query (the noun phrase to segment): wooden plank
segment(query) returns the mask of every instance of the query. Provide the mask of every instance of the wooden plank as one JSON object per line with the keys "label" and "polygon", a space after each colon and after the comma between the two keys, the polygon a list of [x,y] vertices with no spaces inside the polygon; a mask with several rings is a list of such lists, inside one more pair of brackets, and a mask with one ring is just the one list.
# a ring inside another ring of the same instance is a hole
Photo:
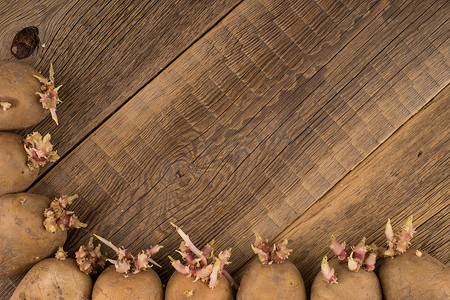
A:
{"label": "wooden plank", "polygon": [[448,61],[448,32],[442,29],[447,19],[445,1],[265,1],[247,0],[151,82],[55,167],[30,190],[52,197],[61,194],[77,193],[82,197],[73,207],[89,225],[86,231],[71,231],[67,246],[72,252],[93,233],[101,234],[116,243],[137,251],[151,243],[162,243],[165,247],[159,258],[165,268],[156,270],[166,280],[172,271],[166,258],[179,245],[179,239],[168,222],[176,222],[200,244],[215,238],[218,249],[233,246],[231,271],[236,270],[252,256],[249,248],[254,230],[272,239],[289,225],[423,106],[449,82]]}
{"label": "wooden plank", "polygon": [[[49,63],[53,62],[56,72],[57,83],[64,84],[59,97],[64,101],[58,108],[59,126],[55,125],[49,117],[33,128],[16,132],[23,135],[34,130],[52,133],[52,139],[58,152],[62,156],[73,148],[91,131],[101,123],[144,85],[175,59],[196,40],[238,4],[242,0],[217,0],[212,6],[208,0],[182,1],[120,1],[116,0],[102,1],[23,1],[2,1],[0,8],[0,60],[15,60],[10,52],[11,44],[16,33],[25,27],[36,26],[39,30],[40,44],[32,55],[23,61],[46,74]],[[0,299],[8,299],[15,287],[12,282],[17,283],[20,277],[0,282]]]}
{"label": "wooden plank", "polygon": [[[426,56],[416,55],[411,51],[409,61],[396,52],[409,36],[433,25],[437,29],[447,17],[440,12],[443,2],[391,4],[375,3],[355,7],[337,27],[333,25],[330,31],[345,31],[332,47],[325,47],[313,56],[291,38],[284,41],[304,62],[289,65],[280,58],[283,54],[271,49],[259,33],[259,26],[273,23],[273,32],[279,34],[284,31],[275,24],[293,20],[291,14],[280,18],[267,2],[248,1],[158,77],[91,136],[32,190],[47,194],[75,191],[86,198],[79,205],[85,219],[90,221],[89,232],[98,232],[135,248],[143,247],[149,239],[166,244],[169,252],[179,241],[167,221],[173,221],[198,234],[205,241],[218,235],[219,247],[231,242],[238,257],[247,252],[253,229],[271,237],[286,227],[346,173],[364,158],[446,84],[449,79],[441,47],[448,47],[443,43],[437,47],[423,38],[429,52]],[[413,88],[423,81],[436,88],[425,98]],[[69,247],[76,247],[80,241],[88,238],[80,231],[70,236]],[[438,56],[444,64],[433,69],[426,68],[428,58]],[[426,75],[411,78],[406,74],[412,64]],[[298,23],[289,26],[290,30],[304,30],[304,21],[298,17]],[[286,2],[282,12],[294,10]],[[384,97],[389,97],[389,107],[383,106]],[[372,91],[372,98],[367,95],[366,89]],[[395,117],[397,124],[388,122]]]}
{"label": "wooden plank", "polygon": [[17,286],[17,285],[24,276],[24,274],[21,274],[8,279],[0,280],[0,289],[1,293],[0,295],[0,299],[4,300],[9,299],[12,295]]}
{"label": "wooden plank", "polygon": [[6,1],[0,8],[0,59],[15,59],[10,51],[13,38],[23,27],[34,26],[39,28],[40,45],[32,55],[24,61],[47,75],[50,62],[54,64],[57,83],[63,85],[59,96],[64,102],[58,107],[59,127],[49,118],[34,127],[18,132],[24,135],[33,130],[51,132],[60,156],[68,152],[143,86],[176,58],[242,0],[216,0],[212,6],[209,0],[145,1],[119,0],[97,1],[27,1]]}
{"label": "wooden plank", "polygon": [[[294,220],[422,106],[449,81],[445,55],[448,44],[442,42],[436,46],[425,38],[425,30],[435,32],[447,18],[441,10],[443,2],[414,2],[387,4],[383,2],[356,5],[352,11],[342,4],[341,21],[322,33],[323,39],[315,45],[303,45],[305,39],[294,36],[305,29],[305,22],[286,1],[273,8],[270,2],[247,1],[225,20],[151,83],[72,153],[68,158],[32,190],[47,194],[75,191],[86,198],[79,205],[90,225],[89,232],[99,232],[134,248],[142,247],[150,240],[166,244],[167,253],[176,247],[178,240],[168,222],[173,221],[198,234],[202,243],[216,236],[218,247],[230,242],[236,254],[235,269],[247,255],[253,229],[271,238]],[[423,49],[416,56],[406,45],[412,34],[419,39]],[[69,240],[69,246],[74,247],[87,238],[84,232],[76,232]],[[427,67],[434,58],[442,63],[432,69]],[[291,63],[281,57],[299,57]],[[421,70],[415,78],[407,73]],[[431,89],[418,89],[427,82]],[[271,43],[279,35],[285,39]],[[171,270],[167,269],[162,273],[166,277]],[[342,38],[338,39],[333,35],[339,32]],[[293,49],[288,56],[284,49]]]}
{"label": "wooden plank", "polygon": [[[346,240],[348,245],[356,245],[361,238],[365,236],[368,243],[375,242],[381,246],[385,240],[384,233],[385,222],[390,217],[394,228],[399,228],[409,215],[413,215],[417,233],[412,241],[413,247],[417,247],[428,252],[444,263],[450,266],[450,253],[447,249],[450,245],[450,186],[449,141],[450,131],[448,124],[450,117],[450,86],[446,87],[431,103],[404,125],[366,159],[336,185],[290,226],[280,233],[274,240],[288,238],[294,251],[291,258],[303,275],[308,291],[320,267],[320,261],[324,255],[333,256],[328,247],[332,233],[341,241]],[[242,276],[243,267],[237,276]]]}

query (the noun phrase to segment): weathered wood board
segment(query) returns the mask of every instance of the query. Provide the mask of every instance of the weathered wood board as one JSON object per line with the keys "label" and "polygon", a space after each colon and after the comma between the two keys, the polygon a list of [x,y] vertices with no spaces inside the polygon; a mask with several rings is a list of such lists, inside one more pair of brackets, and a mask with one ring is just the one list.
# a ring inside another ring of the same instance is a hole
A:
{"label": "weathered wood board", "polygon": [[205,0],[137,1],[128,0],[124,1],[58,1],[52,0],[30,1],[26,0],[16,1],[5,0],[0,8],[0,60],[14,58],[10,51],[12,42],[16,33],[25,27],[34,26],[39,29],[40,44],[35,52],[28,58],[23,60],[47,76],[51,61],[55,68],[57,84],[64,84],[59,95],[63,103],[57,108],[61,126],[58,126],[49,118],[34,127],[18,132],[24,135],[33,130],[51,132],[60,155],[67,153],[149,81],[230,11],[240,0],[219,0],[210,5],[211,1]]}
{"label": "weathered wood board", "polygon": [[[95,128],[175,59],[194,42],[219,21],[241,1],[237,0],[224,0],[214,1],[214,5],[208,5],[211,1],[160,1],[156,2],[142,1],[28,1],[13,1],[5,0],[0,8],[0,60],[15,60],[10,51],[13,38],[17,32],[28,26],[36,26],[39,30],[40,43],[34,53],[28,58],[21,60],[47,75],[49,64],[53,61],[57,83],[63,84],[60,95],[63,102],[58,108],[60,125],[56,126],[50,118],[34,127],[17,132],[24,135],[34,130],[52,133],[52,141],[62,157],[79,143]],[[0,299],[9,299],[20,276],[12,280],[0,281]]]}
{"label": "weathered wood board", "polygon": [[[31,190],[46,194],[77,193],[83,196],[75,207],[89,223],[88,232],[78,231],[71,235],[67,246],[75,248],[95,232],[134,249],[142,248],[151,243],[162,243],[169,254],[180,241],[168,221],[173,221],[195,236],[201,244],[215,237],[218,247],[232,246],[237,258],[232,268],[237,268],[250,253],[248,246],[254,230],[271,238],[291,223],[344,175],[360,162],[443,87],[449,79],[445,56],[448,44],[437,37],[429,42],[425,36],[438,30],[447,17],[440,9],[445,3],[420,1],[409,3],[362,2],[351,9],[343,5],[335,15],[337,25],[320,9],[310,22],[322,17],[331,23],[317,32],[324,38],[313,46],[303,34],[314,33],[300,17],[302,10],[281,1],[276,7],[256,1],[246,1],[162,73],[116,113]],[[423,49],[417,55],[408,48],[418,44]],[[281,36],[286,38],[271,45],[271,40]],[[286,61],[286,49],[292,49],[288,57],[296,60]],[[172,271],[167,267],[162,273],[166,276]]]}
{"label": "weathered wood board", "polygon": [[[319,272],[321,259],[324,255],[333,256],[329,246],[332,233],[342,242],[346,240],[348,245],[355,245],[365,236],[368,244],[374,242],[378,245],[385,247],[384,226],[389,217],[395,230],[399,228],[409,216],[413,214],[414,224],[418,230],[412,241],[412,246],[428,252],[445,264],[450,265],[450,253],[447,249],[450,245],[450,186],[449,143],[450,129],[448,125],[450,118],[450,86],[446,87],[434,100],[396,132],[359,165],[338,183],[297,220],[277,236],[274,240],[288,238],[294,251],[291,258],[303,275],[309,290],[315,276]],[[237,277],[241,277],[245,268],[242,268]]]}
{"label": "weathered wood board", "polygon": [[[158,258],[164,267],[156,270],[165,282],[172,271],[166,256],[173,253],[180,241],[169,222],[179,224],[199,245],[215,238],[217,249],[233,247],[231,271],[236,272],[253,255],[250,246],[255,231],[272,240],[286,233],[293,236],[306,216],[326,199],[314,204],[348,173],[379,147],[388,147],[390,139],[384,142],[449,83],[448,3],[444,1],[269,1],[245,0],[160,73],[141,89],[146,80],[136,83],[138,94],[123,94],[119,108],[89,136],[78,135],[64,152],[77,145],[37,183],[29,190],[52,197],[62,194],[78,193],[81,199],[72,207],[88,225],[86,230],[72,231],[66,246],[72,253],[95,232],[135,251],[156,243],[166,246]],[[378,213],[377,217],[401,217],[407,214],[398,207]],[[316,263],[303,264],[302,251],[293,259],[301,268],[316,271]],[[84,124],[81,120],[69,125],[65,120],[59,132],[68,132]],[[431,211],[438,216],[437,223],[444,218],[442,207],[436,204]],[[16,278],[0,284],[9,293],[17,282]],[[102,75],[96,73],[84,81],[102,83]],[[112,112],[97,117],[99,111],[94,109],[91,116],[100,121]],[[317,245],[329,240],[329,232],[324,232]],[[355,232],[336,229],[350,238]],[[430,177],[444,179],[443,175],[431,172]],[[61,108],[61,115],[68,114],[67,118],[76,118]],[[132,32],[123,38],[133,40]],[[381,174],[371,174],[374,181]],[[54,128],[49,123],[42,128]],[[113,89],[112,83],[105,90]]]}

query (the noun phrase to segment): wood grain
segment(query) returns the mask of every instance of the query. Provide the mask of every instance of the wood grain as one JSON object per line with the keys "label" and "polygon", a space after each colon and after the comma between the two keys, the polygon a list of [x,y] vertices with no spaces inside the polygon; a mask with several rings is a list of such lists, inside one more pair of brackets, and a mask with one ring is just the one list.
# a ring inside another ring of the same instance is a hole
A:
{"label": "wood grain", "polygon": [[[254,230],[271,238],[292,222],[438,92],[449,80],[446,56],[448,47],[447,39],[433,44],[440,35],[429,41],[426,33],[438,31],[447,17],[441,9],[445,2],[363,2],[351,9],[342,3],[335,23],[319,30],[302,18],[302,9],[283,1],[274,7],[271,2],[246,1],[137,95],[87,139],[32,190],[51,195],[76,192],[84,197],[76,207],[89,222],[88,231],[102,234],[116,242],[137,249],[156,242],[166,245],[166,255],[174,249],[179,241],[168,221],[177,223],[197,238],[200,244],[216,237],[218,247],[232,246],[236,256],[230,269],[235,269],[251,254],[248,245]],[[75,248],[88,237],[84,231],[77,231],[69,238],[68,245]],[[307,43],[303,34],[320,34],[322,41]],[[408,42],[422,46],[417,56],[408,46]],[[321,9],[315,19],[322,17],[324,22],[333,22]],[[298,59],[290,62],[284,59],[287,49],[293,49],[289,56]],[[166,279],[171,270],[167,268],[161,272]],[[271,41],[281,36],[283,40]]]}
{"label": "wood grain", "polygon": [[0,9],[0,60],[5,59],[15,60],[10,51],[12,41],[16,33],[25,27],[36,26],[39,30],[40,44],[37,50],[29,58],[22,60],[47,75],[50,62],[54,64],[57,84],[63,84],[59,95],[63,103],[58,106],[59,127],[49,118],[34,127],[17,132],[23,135],[33,130],[51,132],[60,156],[67,153],[149,81],[208,30],[242,0],[217,0],[213,5],[207,0],[145,1],[119,0],[81,1],[77,0],[67,1],[44,0],[36,1],[15,1],[5,0]]}
{"label": "wood grain", "polygon": [[250,246],[255,231],[271,240],[292,223],[449,83],[448,4],[444,1],[292,1],[246,0],[131,99],[70,153],[30,190],[51,197],[61,194],[79,193],[81,199],[72,207],[88,225],[87,230],[71,231],[66,247],[73,253],[94,232],[135,251],[159,242],[165,246],[157,259],[164,267],[156,270],[165,282],[172,271],[166,258],[181,242],[169,222],[179,224],[199,245],[215,238],[218,251],[230,245],[233,249],[231,271],[237,271],[252,255]]}
{"label": "wood grain", "polygon": [[[278,213],[291,213],[290,220],[296,217],[295,207],[301,212],[331,186],[332,179],[336,180],[373,150],[379,143],[367,128],[361,116],[347,108],[348,117],[328,115],[325,111],[340,111],[322,105],[329,102],[333,107],[339,104],[348,106],[364,97],[356,97],[345,102],[332,90],[346,87],[351,96],[360,91],[372,66],[364,58],[352,77],[340,71],[353,48],[349,46],[339,51],[336,56],[326,67],[326,74],[315,74],[308,79],[294,77],[301,73],[292,72],[294,76],[282,76],[280,82],[267,79],[274,74],[260,70],[268,58],[258,64],[253,64],[249,47],[266,49],[266,55],[282,65],[276,54],[249,33],[252,25],[248,19],[262,19],[259,15],[253,17],[254,7],[260,6],[261,12],[266,8],[257,2],[246,2],[229,18],[147,87],[89,138],[60,166],[86,196],[99,191],[108,198],[93,199],[91,205],[102,209],[104,205],[115,210],[106,212],[109,216],[98,216],[99,220],[115,220],[114,224],[107,221],[98,225],[97,230],[115,229],[117,237],[128,245],[138,237],[127,234],[134,229],[150,236],[149,224],[159,224],[154,218],[164,222],[170,217],[179,222],[189,215],[203,223],[213,220],[213,211],[207,214],[201,213],[213,202],[218,213],[228,219],[222,224],[208,224],[204,230],[211,235],[222,231],[229,226],[241,230],[242,224],[230,224],[239,219],[233,213],[245,215],[257,212],[259,207],[274,229],[288,224],[290,218]],[[391,62],[395,54],[383,49],[392,44],[402,44],[398,34],[407,29],[414,33],[420,22],[433,18],[438,26],[441,21],[432,14],[443,4],[418,6],[414,4],[406,5],[407,13],[378,5],[379,13],[385,8],[402,17],[393,28],[383,27],[391,36],[391,42],[387,37],[384,45],[377,41],[380,52],[373,51],[372,64],[388,64],[377,73],[386,72],[394,76],[399,73],[390,71],[398,65]],[[335,151],[326,143],[332,138],[319,136],[335,119],[342,122],[340,145],[347,144],[349,149],[345,154],[350,163],[333,155]],[[380,140],[388,136],[395,128],[372,102],[372,98],[365,97],[367,108],[360,104],[362,113],[385,122],[371,122],[370,126],[386,128],[388,132],[378,136]],[[221,63],[226,68],[215,81],[207,72],[213,65]],[[402,112],[407,111],[402,102],[403,96],[389,100]],[[300,194],[292,186],[302,187],[301,192],[311,196],[304,201],[294,202]],[[417,93],[415,97],[417,104],[409,110],[418,110],[426,101]],[[234,84],[228,89],[220,84],[234,74]],[[236,86],[240,87],[240,95],[229,100]],[[410,64],[402,55],[397,63]],[[356,84],[344,85],[345,76]],[[375,24],[368,28],[376,32],[381,29]],[[58,172],[52,172],[48,178],[60,177]],[[449,79],[437,76],[442,85]],[[45,179],[43,183],[57,184],[58,182]],[[347,63],[352,66],[358,62],[348,59]],[[142,223],[128,222],[136,218]],[[433,55],[441,55],[437,48]],[[121,207],[127,210],[119,215]],[[436,83],[436,91],[442,87]],[[412,63],[417,66],[421,59]],[[253,44],[248,41],[253,37]],[[405,76],[404,81],[411,81]]]}
{"label": "wood grain", "polygon": [[[381,246],[385,243],[384,230],[385,223],[389,217],[395,230],[399,228],[410,215],[414,215],[414,224],[417,228],[417,233],[412,241],[412,246],[426,251],[450,267],[450,254],[448,250],[450,243],[450,190],[449,139],[450,131],[448,124],[450,117],[450,86],[446,87],[434,100],[395,133],[350,173],[346,176],[297,220],[277,236],[275,240],[288,238],[294,251],[291,258],[303,275],[308,291],[320,267],[320,262],[324,254],[332,258],[332,251],[328,248],[332,233],[342,242],[346,240],[348,245],[356,245],[362,237],[367,237],[367,244],[374,242]],[[242,276],[243,267],[237,275]]]}

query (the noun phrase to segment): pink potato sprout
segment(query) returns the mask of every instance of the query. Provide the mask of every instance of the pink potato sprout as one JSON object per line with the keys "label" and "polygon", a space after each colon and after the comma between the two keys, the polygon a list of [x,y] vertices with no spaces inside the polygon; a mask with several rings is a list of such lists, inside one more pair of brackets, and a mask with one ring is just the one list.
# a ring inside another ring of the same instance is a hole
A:
{"label": "pink potato sprout", "polygon": [[152,246],[146,250],[142,250],[137,256],[133,256],[128,250],[123,247],[117,247],[111,242],[99,236],[94,234],[95,237],[101,241],[106,245],[116,252],[118,257],[116,260],[110,259],[106,259],[113,264],[114,264],[117,272],[123,274],[126,278],[128,273],[136,274],[147,269],[152,267],[154,265],[161,267],[158,263],[150,257],[158,252],[163,247],[159,245]]}
{"label": "pink potato sprout", "polygon": [[102,254],[101,249],[101,245],[99,244],[94,249],[93,238],[91,237],[87,245],[80,246],[79,250],[75,254],[76,258],[76,262],[80,270],[86,274],[97,274],[100,270],[104,268],[107,259],[106,254]]}
{"label": "pink potato sprout", "polygon": [[24,140],[24,148],[27,154],[28,158],[27,164],[29,169],[32,170],[37,169],[44,166],[49,162],[54,162],[59,159],[57,152],[53,150],[53,146],[50,142],[51,136],[48,132],[44,137],[38,132],[34,132],[28,135]]}
{"label": "pink potato sprout", "polygon": [[61,102],[58,96],[58,92],[62,85],[55,87],[55,82],[53,65],[50,64],[49,74],[48,78],[43,77],[34,75],[35,79],[36,78],[42,83],[41,88],[41,92],[36,92],[40,97],[40,101],[44,109],[48,109],[50,111],[52,118],[58,126],[58,119],[56,113],[56,108],[57,104]]}
{"label": "pink potato sprout", "polygon": [[258,258],[262,264],[281,263],[285,261],[293,250],[287,248],[288,240],[286,239],[279,243],[274,244],[270,247],[268,240],[263,238],[257,234],[255,234],[255,242],[252,246],[254,253],[258,255]]}
{"label": "pink potato sprout", "polygon": [[177,271],[183,275],[189,277],[194,277],[195,281],[200,280],[208,285],[208,287],[212,289],[218,286],[220,276],[223,275],[228,279],[231,285],[236,287],[237,283],[233,279],[229,273],[224,269],[225,265],[230,264],[229,259],[231,255],[231,249],[220,252],[217,256],[214,254],[213,241],[205,245],[202,250],[196,247],[187,234],[184,233],[179,227],[172,223],[171,223],[183,240],[180,245],[178,252],[181,256],[184,263],[180,260],[176,260],[169,256],[172,265],[175,269]]}
{"label": "pink potato sprout", "polygon": [[[358,272],[362,266],[366,272],[371,272],[375,269],[375,265],[377,257],[377,252],[373,251],[372,247],[365,244],[366,239],[364,238],[355,246],[351,247],[351,251],[349,255],[346,249],[346,243],[339,243],[333,235],[331,241],[330,248],[338,259],[339,262],[345,264],[350,271],[354,272]],[[329,266],[327,257],[325,256],[322,261],[321,266],[321,272],[323,276],[324,280],[330,283],[338,283],[338,278],[337,274],[334,269]]]}

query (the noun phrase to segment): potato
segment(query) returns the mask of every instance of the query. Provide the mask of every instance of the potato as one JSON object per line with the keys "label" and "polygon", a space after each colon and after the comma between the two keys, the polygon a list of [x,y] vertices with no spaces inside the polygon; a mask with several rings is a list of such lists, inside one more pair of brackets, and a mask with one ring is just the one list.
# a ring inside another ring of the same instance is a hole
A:
{"label": "potato", "polygon": [[371,300],[382,299],[381,287],[378,278],[373,272],[369,272],[362,270],[355,272],[350,271],[345,264],[339,263],[337,259],[335,258],[329,261],[329,265],[336,271],[338,279],[338,283],[329,283],[325,281],[321,272],[316,276],[311,289],[311,300],[331,300],[333,299],[340,300],[344,299],[349,300],[361,300],[366,299]]}
{"label": "potato", "polygon": [[[28,187],[37,179],[40,166],[44,166],[48,162],[55,162],[59,157],[51,144],[49,134],[43,137],[37,132],[30,134],[24,139],[20,136],[16,134],[8,132],[0,132],[0,195],[11,193],[19,192],[24,190]],[[29,155],[23,146],[26,141],[28,150],[31,154]]]}
{"label": "potato", "polygon": [[255,257],[249,264],[247,267],[241,282],[237,296],[237,300],[265,299],[294,300],[298,299],[299,300],[307,299],[303,279],[297,267],[291,262],[287,260],[280,264],[275,263],[264,265]]}
{"label": "potato", "polygon": [[34,264],[51,255],[61,246],[65,243],[67,236],[67,232],[59,230],[54,234],[47,232],[43,225],[44,217],[43,212],[49,206],[50,201],[47,197],[39,195],[27,193],[5,195],[0,197],[0,261],[3,265],[0,269],[0,280],[24,272]]}
{"label": "potato", "polygon": [[411,249],[397,256],[394,259],[390,258],[385,259],[379,269],[379,276],[381,283],[384,297],[388,300],[391,299],[419,299],[423,300],[430,299],[450,299],[450,272],[449,268],[428,254],[422,253],[422,257],[416,256],[416,250]]}
{"label": "potato", "polygon": [[35,125],[46,117],[50,112],[43,108],[39,97],[36,93],[41,91],[41,83],[34,76],[41,76],[38,72],[31,67],[25,64],[16,62],[0,62],[0,84],[2,88],[0,90],[0,130],[6,130],[26,128]]}
{"label": "potato", "polygon": [[159,277],[154,270],[150,268],[136,274],[128,274],[126,278],[124,274],[118,273],[113,265],[104,270],[100,275],[96,281],[93,289],[92,296],[92,300],[115,299],[124,299],[122,300],[133,299],[162,300],[164,295],[162,283]]}
{"label": "potato", "polygon": [[89,275],[82,273],[78,268],[74,259],[69,258],[64,260],[59,260],[55,258],[48,258],[33,266],[21,281],[17,287],[10,300],[21,300],[25,299],[40,300],[46,300],[50,299],[61,300],[65,299],[76,300],[86,300],[90,299],[92,288],[92,281]]}
{"label": "potato", "polygon": [[199,280],[194,282],[194,278],[185,276],[180,273],[175,271],[171,277],[167,285],[165,293],[165,300],[176,300],[180,299],[199,300],[207,299],[216,300],[233,300],[233,294],[231,286],[227,279],[223,276],[221,277],[217,286],[213,289],[209,288],[208,285]]}
{"label": "potato", "polygon": [[27,156],[23,144],[23,138],[19,135],[7,132],[0,132],[0,170],[3,170],[0,173],[0,195],[22,191],[24,190],[36,180],[38,176],[38,169],[30,170],[27,165]]}

